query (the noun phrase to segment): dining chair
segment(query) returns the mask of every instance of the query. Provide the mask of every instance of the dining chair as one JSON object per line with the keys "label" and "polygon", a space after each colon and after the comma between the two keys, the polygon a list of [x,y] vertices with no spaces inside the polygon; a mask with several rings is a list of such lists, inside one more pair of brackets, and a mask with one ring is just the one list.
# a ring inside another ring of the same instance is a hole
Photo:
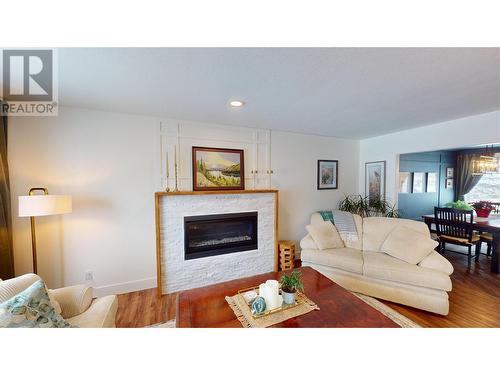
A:
{"label": "dining chair", "polygon": [[487,244],[487,255],[488,257],[491,256],[493,240],[493,236],[491,233],[487,233],[487,232],[485,233],[480,233],[480,238],[482,243],[483,242]]}
{"label": "dining chair", "polygon": [[[454,245],[464,246],[468,248],[468,267],[470,267],[472,257],[475,256],[477,262],[479,256],[481,245],[481,237],[473,231],[473,210],[461,210],[450,208],[446,208],[434,207],[434,216],[436,228],[436,232],[440,243],[440,251],[444,254],[446,247],[446,243],[456,244]],[[475,246],[475,254],[472,256],[472,246]]]}

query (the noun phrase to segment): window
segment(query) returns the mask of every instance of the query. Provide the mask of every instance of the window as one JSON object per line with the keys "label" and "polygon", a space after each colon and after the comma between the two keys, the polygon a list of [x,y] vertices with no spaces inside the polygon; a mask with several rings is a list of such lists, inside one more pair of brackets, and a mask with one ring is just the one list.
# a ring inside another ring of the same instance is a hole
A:
{"label": "window", "polygon": [[495,202],[500,202],[500,173],[495,173],[493,174],[484,174],[478,183],[469,193],[465,195],[465,202],[473,202],[481,200],[485,200]]}

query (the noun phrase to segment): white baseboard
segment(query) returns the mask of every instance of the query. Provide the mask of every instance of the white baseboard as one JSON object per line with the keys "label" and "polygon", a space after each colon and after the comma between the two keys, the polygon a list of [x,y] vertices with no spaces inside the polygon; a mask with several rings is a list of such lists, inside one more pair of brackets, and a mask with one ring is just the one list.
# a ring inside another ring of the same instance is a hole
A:
{"label": "white baseboard", "polygon": [[157,285],[156,281],[156,277],[152,277],[154,278],[149,278],[131,281],[126,282],[122,283],[112,284],[93,288],[94,297],[101,297],[106,295],[115,294],[121,294],[136,291],[147,289],[155,288]]}

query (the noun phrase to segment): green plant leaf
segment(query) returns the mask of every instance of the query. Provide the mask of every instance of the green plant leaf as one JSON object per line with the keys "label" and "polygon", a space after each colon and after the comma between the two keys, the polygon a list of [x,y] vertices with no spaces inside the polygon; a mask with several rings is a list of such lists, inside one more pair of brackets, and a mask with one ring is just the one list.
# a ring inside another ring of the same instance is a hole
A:
{"label": "green plant leaf", "polygon": [[303,283],[302,283],[301,279],[301,275],[300,271],[296,270],[295,270],[288,274],[283,274],[280,280],[282,290],[292,293],[296,291],[303,291],[304,289]]}

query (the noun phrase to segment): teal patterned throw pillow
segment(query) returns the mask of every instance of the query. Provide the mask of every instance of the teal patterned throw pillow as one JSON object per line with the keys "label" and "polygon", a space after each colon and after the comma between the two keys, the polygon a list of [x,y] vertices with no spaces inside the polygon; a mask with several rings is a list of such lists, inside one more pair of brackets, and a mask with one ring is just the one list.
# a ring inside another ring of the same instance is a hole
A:
{"label": "teal patterned throw pillow", "polygon": [[10,299],[0,304],[0,327],[14,327],[37,328],[62,328],[71,327],[69,323],[60,315],[56,313],[50,301],[44,282],[40,279],[23,291]]}

